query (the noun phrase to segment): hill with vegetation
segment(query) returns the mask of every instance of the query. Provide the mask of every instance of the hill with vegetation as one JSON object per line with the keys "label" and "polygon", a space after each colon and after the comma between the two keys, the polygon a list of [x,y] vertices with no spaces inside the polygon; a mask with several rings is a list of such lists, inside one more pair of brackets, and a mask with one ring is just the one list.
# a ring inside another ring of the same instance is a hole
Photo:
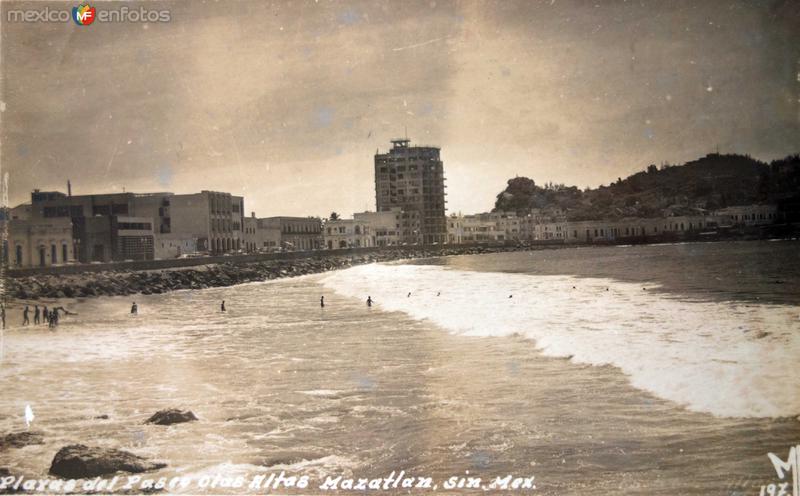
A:
{"label": "hill with vegetation", "polygon": [[514,211],[523,216],[534,209],[563,209],[568,220],[593,220],[629,217],[660,217],[668,215],[692,215],[729,206],[762,203],[773,203],[800,195],[800,155],[793,155],[767,163],[742,155],[714,153],[679,166],[664,164],[659,167],[653,164],[642,171],[598,188],[581,190],[577,187],[550,183],[540,186],[528,177],[516,177],[509,180],[506,188],[497,195],[494,211]]}

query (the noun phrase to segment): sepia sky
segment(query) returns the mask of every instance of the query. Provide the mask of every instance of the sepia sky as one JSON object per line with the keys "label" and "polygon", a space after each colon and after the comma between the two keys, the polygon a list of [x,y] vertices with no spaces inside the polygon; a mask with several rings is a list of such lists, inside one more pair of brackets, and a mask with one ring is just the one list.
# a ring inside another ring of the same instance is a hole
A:
{"label": "sepia sky", "polygon": [[[8,9],[70,9],[78,3],[2,3],[1,169],[10,174],[10,204],[28,201],[32,188],[65,191],[68,178],[75,193],[221,190],[245,196],[245,208],[259,216],[344,214],[374,208],[373,154],[407,132],[413,143],[441,146],[448,186],[448,211],[488,211],[508,178],[517,175],[583,187],[605,184],[661,161],[680,163],[715,151],[745,153],[766,161],[800,151],[800,2],[664,1],[363,1],[125,2],[126,6],[170,10],[170,23],[7,23]],[[122,3],[94,3],[98,9],[119,9]]]}

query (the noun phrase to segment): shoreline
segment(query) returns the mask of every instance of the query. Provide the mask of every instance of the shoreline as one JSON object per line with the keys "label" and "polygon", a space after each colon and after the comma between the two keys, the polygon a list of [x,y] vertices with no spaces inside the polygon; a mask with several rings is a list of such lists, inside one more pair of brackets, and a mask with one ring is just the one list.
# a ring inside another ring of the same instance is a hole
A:
{"label": "shoreline", "polygon": [[[668,239],[660,243],[590,244],[543,243],[532,245],[485,245],[357,250],[330,252],[291,252],[280,258],[216,257],[197,263],[200,259],[186,259],[191,265],[166,265],[162,267],[132,268],[127,263],[116,267],[111,264],[55,267],[56,272],[49,272],[46,267],[39,273],[16,274],[12,271],[6,271],[0,295],[7,308],[12,304],[34,304],[39,300],[53,300],[63,298],[73,298],[160,294],[168,291],[219,287],[327,272],[364,264],[454,256],[572,248],[649,245],[654,246],[679,243],[703,243],[757,241],[793,241],[793,238],[760,238],[754,239],[725,238],[721,239]],[[159,260],[154,262],[172,262]]]}
{"label": "shoreline", "polygon": [[519,246],[497,247],[476,246],[465,248],[419,249],[406,249],[358,254],[336,254],[311,257],[250,262],[219,262],[183,267],[143,270],[125,269],[81,272],[73,274],[40,274],[5,278],[4,301],[25,304],[33,304],[39,300],[48,299],[160,294],[168,291],[222,287],[332,271],[365,264],[458,255],[466,255],[539,250],[553,248],[549,246]]}
{"label": "shoreline", "polygon": [[53,300],[63,298],[84,298],[100,296],[117,296],[161,294],[170,291],[223,287],[319,273],[349,268],[353,266],[379,262],[393,262],[450,256],[549,250],[553,249],[643,245],[654,246],[682,243],[703,243],[765,241],[795,241],[797,238],[779,238],[665,239],[658,243],[644,243],[640,242],[591,244],[539,243],[532,245],[484,245],[340,250],[336,252],[290,252],[267,258],[263,256],[215,257],[204,259],[182,259],[187,265],[166,265],[175,260],[162,260],[116,264],[62,266],[51,268],[40,268],[34,272],[5,271],[0,289],[0,298],[8,308],[10,304],[35,304],[40,300]]}

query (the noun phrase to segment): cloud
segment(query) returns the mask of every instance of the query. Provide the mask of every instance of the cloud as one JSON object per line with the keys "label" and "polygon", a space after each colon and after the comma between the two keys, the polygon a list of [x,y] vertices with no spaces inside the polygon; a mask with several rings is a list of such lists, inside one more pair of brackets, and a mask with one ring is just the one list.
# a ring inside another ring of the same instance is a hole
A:
{"label": "cloud", "polygon": [[171,23],[76,26],[69,24],[5,24],[3,35],[3,166],[11,175],[11,203],[28,200],[31,188],[62,189],[69,177],[77,193],[99,192],[124,186],[128,191],[169,188],[181,193],[211,188],[246,193],[248,204],[260,213],[317,214],[374,208],[373,153],[407,130],[412,142],[441,145],[449,187],[449,209],[469,211],[487,210],[507,179],[516,174],[582,186],[604,183],[656,162],[690,160],[717,147],[769,159],[797,151],[798,120],[796,47],[800,45],[797,8],[786,2],[759,5],[737,2],[667,3],[650,1],[601,5],[582,2],[355,2],[240,2],[232,9],[229,3],[161,2],[172,10]]}

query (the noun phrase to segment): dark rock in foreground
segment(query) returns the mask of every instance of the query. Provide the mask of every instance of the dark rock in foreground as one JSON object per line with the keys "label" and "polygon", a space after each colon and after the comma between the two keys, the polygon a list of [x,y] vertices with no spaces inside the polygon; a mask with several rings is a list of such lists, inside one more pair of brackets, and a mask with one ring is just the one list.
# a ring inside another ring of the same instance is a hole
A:
{"label": "dark rock in foreground", "polygon": [[[12,487],[7,487],[3,489],[0,487],[0,494],[14,494],[19,493],[24,491],[21,488],[16,490]],[[6,468],[0,466],[0,479],[11,476],[10,471]]]}
{"label": "dark rock in foreground", "polygon": [[8,434],[0,438],[0,451],[11,448],[20,448],[28,445],[43,444],[43,436],[42,432],[30,431],[21,432]]}
{"label": "dark rock in foreground", "polygon": [[60,449],[52,461],[49,473],[59,477],[75,479],[100,476],[110,474],[121,471],[133,473],[139,473],[164,468],[167,464],[155,462],[151,462],[144,458],[122,450],[96,447],[88,447],[84,445],[77,444],[67,446]]}
{"label": "dark rock in foreground", "polygon": [[160,425],[169,425],[179,423],[194,421],[199,419],[190,411],[183,411],[176,409],[168,409],[166,410],[162,410],[157,412],[148,419],[145,423],[150,423]]}

